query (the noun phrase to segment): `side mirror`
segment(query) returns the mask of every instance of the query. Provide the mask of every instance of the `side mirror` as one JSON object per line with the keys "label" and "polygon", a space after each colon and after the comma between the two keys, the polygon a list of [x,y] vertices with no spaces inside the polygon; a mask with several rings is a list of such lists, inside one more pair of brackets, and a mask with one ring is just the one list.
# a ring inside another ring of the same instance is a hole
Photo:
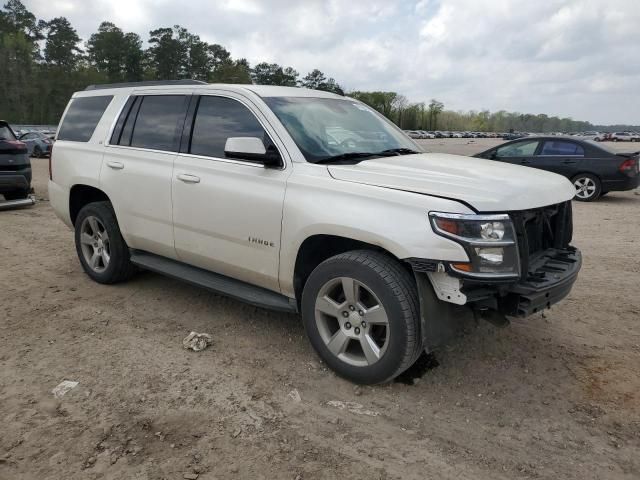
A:
{"label": "side mirror", "polygon": [[278,167],[282,165],[282,161],[277,149],[271,147],[267,150],[264,145],[262,139],[255,137],[229,137],[226,141],[224,150],[226,158],[243,159],[263,163],[265,167]]}
{"label": "side mirror", "polygon": [[495,151],[490,152],[488,156],[488,158],[493,160],[497,158],[497,150],[493,150]]}

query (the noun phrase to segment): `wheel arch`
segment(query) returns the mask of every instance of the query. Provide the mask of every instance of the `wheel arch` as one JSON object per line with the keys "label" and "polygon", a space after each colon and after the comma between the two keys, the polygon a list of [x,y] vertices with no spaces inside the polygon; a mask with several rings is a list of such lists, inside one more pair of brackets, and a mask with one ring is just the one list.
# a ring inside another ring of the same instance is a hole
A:
{"label": "wheel arch", "polygon": [[69,213],[71,222],[75,225],[78,214],[83,207],[89,203],[101,201],[110,201],[109,197],[101,189],[85,184],[76,184],[70,189],[69,198]]}
{"label": "wheel arch", "polygon": [[316,234],[308,237],[301,243],[298,249],[294,266],[293,277],[293,286],[296,299],[299,305],[301,299],[304,286],[311,272],[321,263],[331,257],[353,250],[366,249],[383,253],[396,260],[405,268],[411,271],[409,264],[403,262],[394,254],[380,245],[376,245],[360,240],[343,236],[328,234]]}

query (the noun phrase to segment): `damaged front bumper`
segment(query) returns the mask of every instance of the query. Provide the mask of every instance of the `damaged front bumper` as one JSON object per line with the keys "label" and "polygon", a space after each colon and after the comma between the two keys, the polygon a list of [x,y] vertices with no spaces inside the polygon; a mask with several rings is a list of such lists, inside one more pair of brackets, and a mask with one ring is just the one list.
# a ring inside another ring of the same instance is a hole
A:
{"label": "damaged front bumper", "polygon": [[516,279],[469,278],[450,269],[445,262],[438,262],[410,259],[418,285],[421,306],[423,341],[427,350],[431,350],[445,342],[463,328],[465,324],[480,316],[525,317],[545,309],[565,298],[571,290],[576,280],[582,264],[581,252],[572,246],[560,249],[547,249],[529,258],[527,271]]}

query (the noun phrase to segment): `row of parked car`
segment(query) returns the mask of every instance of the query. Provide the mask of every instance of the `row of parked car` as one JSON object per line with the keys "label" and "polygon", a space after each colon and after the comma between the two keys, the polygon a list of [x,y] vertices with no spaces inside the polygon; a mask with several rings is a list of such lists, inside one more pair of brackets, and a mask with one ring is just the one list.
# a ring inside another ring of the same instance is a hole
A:
{"label": "row of parked car", "polygon": [[46,157],[50,155],[55,137],[55,131],[42,129],[31,129],[23,128],[14,130],[17,139],[25,144],[30,156],[39,158]]}
{"label": "row of parked car", "polygon": [[625,131],[623,132],[583,132],[575,135],[583,138],[599,142],[602,141],[625,142],[640,142],[640,132],[633,132]]}
{"label": "row of parked car", "polygon": [[[472,132],[466,131],[462,132],[440,131],[405,130],[405,132],[410,138],[417,139],[452,138],[501,138],[504,140],[513,140],[526,137],[532,135],[539,135],[534,133],[520,132],[510,132],[506,133],[490,132]],[[598,142],[610,141],[617,142],[640,142],[640,132],[624,131],[622,132],[583,132],[567,134],[568,133],[552,133],[549,135],[558,136],[567,135],[581,137],[581,138]]]}
{"label": "row of parked car", "polygon": [[405,132],[410,138],[417,139],[451,138],[500,138],[503,134],[495,132],[475,132],[465,131],[461,132],[445,131],[434,131],[412,130],[405,130]]}

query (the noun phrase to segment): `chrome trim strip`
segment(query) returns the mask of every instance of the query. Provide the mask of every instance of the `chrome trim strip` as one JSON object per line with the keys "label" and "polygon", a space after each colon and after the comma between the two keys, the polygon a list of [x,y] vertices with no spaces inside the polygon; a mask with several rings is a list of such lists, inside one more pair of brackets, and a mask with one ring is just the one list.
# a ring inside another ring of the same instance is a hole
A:
{"label": "chrome trim strip", "polygon": [[512,279],[516,280],[520,278],[520,274],[508,273],[484,273],[468,272],[457,269],[449,262],[449,266],[451,270],[462,276],[465,276],[470,278],[474,278],[492,280],[492,279],[497,280]]}
{"label": "chrome trim strip", "polygon": [[510,220],[509,214],[462,214],[456,213],[434,212],[429,212],[429,216],[441,218],[453,219],[460,220],[470,220],[487,221],[506,220]]}

